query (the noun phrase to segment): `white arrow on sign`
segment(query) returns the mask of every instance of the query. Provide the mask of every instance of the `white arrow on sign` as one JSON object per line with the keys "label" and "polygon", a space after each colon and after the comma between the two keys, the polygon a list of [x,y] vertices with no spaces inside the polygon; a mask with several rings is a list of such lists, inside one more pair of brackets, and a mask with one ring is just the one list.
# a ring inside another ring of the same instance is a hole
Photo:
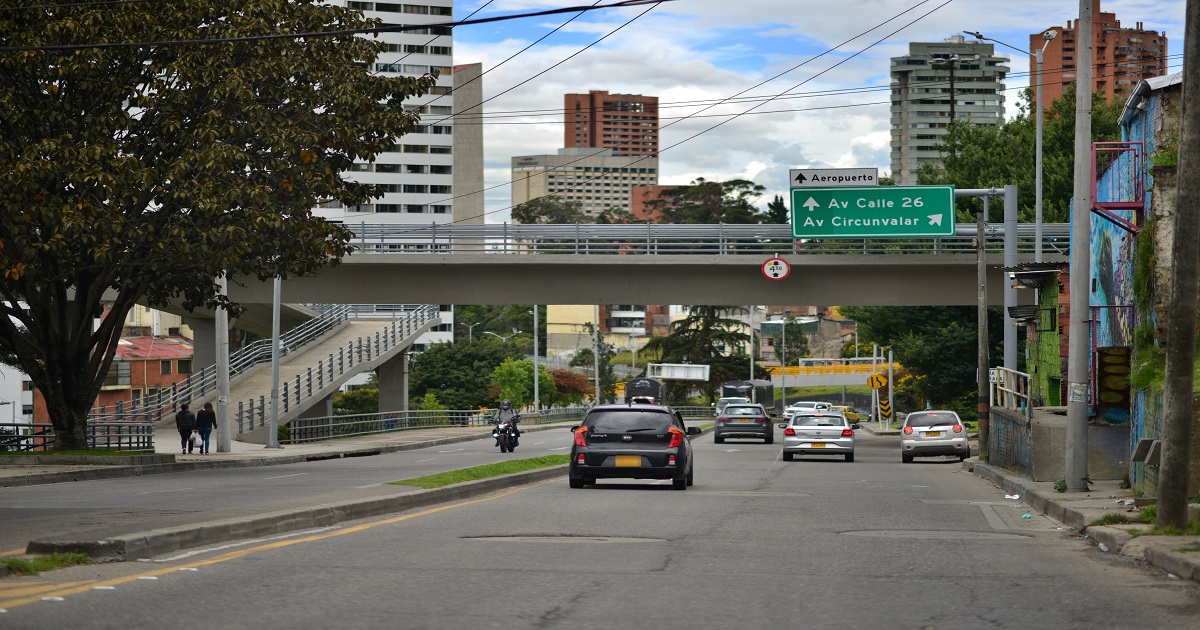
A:
{"label": "white arrow on sign", "polygon": [[806,208],[811,212],[820,205],[813,197],[809,197],[807,201],[802,206]]}
{"label": "white arrow on sign", "polygon": [[927,215],[930,220],[930,225],[936,225],[940,226],[942,223],[942,219],[943,215],[939,214],[934,215]]}

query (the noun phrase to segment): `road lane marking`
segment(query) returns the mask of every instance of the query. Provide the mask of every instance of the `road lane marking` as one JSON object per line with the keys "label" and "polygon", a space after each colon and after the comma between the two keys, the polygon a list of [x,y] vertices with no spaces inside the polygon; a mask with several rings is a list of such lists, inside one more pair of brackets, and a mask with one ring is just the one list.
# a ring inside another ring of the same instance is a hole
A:
{"label": "road lane marking", "polygon": [[156,491],[148,491],[137,493],[140,495],[144,495],[160,493],[174,493],[193,490],[193,488],[188,488],[176,489]]}
{"label": "road lane marking", "polygon": [[[139,574],[104,580],[90,580],[85,583],[75,582],[44,584],[40,592],[4,601],[5,589],[0,588],[0,609],[9,609],[41,601],[46,597],[55,597],[59,598],[91,591],[102,586],[118,586],[139,580],[156,579],[160,576],[177,573],[186,568],[200,568],[239,559],[255,553],[277,549],[302,543],[313,542],[368,530],[450,510],[505,498],[514,494],[554,483],[561,483],[560,478],[523,486],[485,497],[444,505],[412,513],[334,531],[285,540],[276,541],[250,548],[229,552],[214,558],[192,562],[182,566],[163,567]],[[22,586],[36,586],[23,583]]]}
{"label": "road lane marking", "polygon": [[551,448],[547,450],[551,451],[568,450],[572,447],[568,446],[564,446],[566,447],[561,447]]}
{"label": "road lane marking", "polygon": [[264,480],[271,480],[299,476],[308,474],[309,473],[297,473],[279,476],[265,478]]}
{"label": "road lane marking", "polygon": [[0,557],[9,557],[18,555],[22,555],[25,553],[25,549],[21,549],[11,550],[10,551],[0,552]]}
{"label": "road lane marking", "polygon": [[439,453],[452,453],[465,451],[467,449],[461,448],[457,449],[436,451]]}
{"label": "road lane marking", "polygon": [[422,463],[436,460],[438,458],[427,458],[429,459],[418,460],[413,463]]}
{"label": "road lane marking", "polygon": [[[275,536],[251,539],[214,547],[186,552],[168,558],[156,559],[139,559],[138,562],[149,563],[163,563],[182,560],[199,555],[256,544],[321,533],[338,529],[338,525],[320,528],[311,529]],[[182,567],[179,571],[199,571],[194,567]]]}

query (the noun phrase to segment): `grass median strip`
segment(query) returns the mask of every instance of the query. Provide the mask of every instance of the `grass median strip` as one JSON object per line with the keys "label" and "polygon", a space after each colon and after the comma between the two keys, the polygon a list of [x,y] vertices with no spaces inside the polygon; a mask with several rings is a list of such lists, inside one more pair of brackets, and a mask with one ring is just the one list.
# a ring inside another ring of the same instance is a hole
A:
{"label": "grass median strip", "polygon": [[84,553],[54,553],[44,556],[37,556],[28,560],[13,558],[0,560],[0,564],[7,566],[13,575],[37,575],[44,571],[48,571],[64,567],[92,563],[92,559]]}
{"label": "grass median strip", "polygon": [[404,480],[389,482],[394,485],[414,486],[427,489],[437,488],[452,484],[478,480],[497,476],[568,464],[569,456],[564,454],[525,459],[512,460],[451,471]]}

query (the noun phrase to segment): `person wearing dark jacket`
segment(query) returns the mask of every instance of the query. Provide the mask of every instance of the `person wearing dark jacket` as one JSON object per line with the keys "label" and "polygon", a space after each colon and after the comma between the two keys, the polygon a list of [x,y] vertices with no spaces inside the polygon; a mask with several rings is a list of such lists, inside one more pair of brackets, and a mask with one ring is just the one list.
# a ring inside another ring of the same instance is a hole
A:
{"label": "person wearing dark jacket", "polygon": [[204,408],[196,414],[195,424],[202,441],[201,450],[201,454],[209,454],[209,450],[210,434],[216,429],[216,417],[212,403],[205,403]]}
{"label": "person wearing dark jacket", "polygon": [[177,429],[180,435],[183,455],[191,453],[193,449],[193,445],[190,438],[193,431],[196,427],[196,418],[194,413],[190,411],[188,402],[180,405],[180,409],[175,418]]}

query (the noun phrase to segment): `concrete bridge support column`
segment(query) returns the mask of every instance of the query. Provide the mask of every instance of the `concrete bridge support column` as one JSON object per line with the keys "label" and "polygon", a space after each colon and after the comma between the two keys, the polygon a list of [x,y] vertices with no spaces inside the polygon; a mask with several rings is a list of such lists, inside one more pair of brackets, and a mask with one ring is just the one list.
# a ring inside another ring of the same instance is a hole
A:
{"label": "concrete bridge support column", "polygon": [[198,371],[205,367],[214,365],[216,361],[216,334],[215,319],[203,318],[189,318],[183,319],[193,332],[194,353],[193,358],[193,370]]}
{"label": "concrete bridge support column", "polygon": [[408,369],[409,351],[406,349],[376,369],[379,388],[379,412],[405,411],[409,410],[408,389]]}
{"label": "concrete bridge support column", "polygon": [[333,407],[333,396],[332,394],[315,403],[299,415],[299,418],[320,418],[334,416]]}

